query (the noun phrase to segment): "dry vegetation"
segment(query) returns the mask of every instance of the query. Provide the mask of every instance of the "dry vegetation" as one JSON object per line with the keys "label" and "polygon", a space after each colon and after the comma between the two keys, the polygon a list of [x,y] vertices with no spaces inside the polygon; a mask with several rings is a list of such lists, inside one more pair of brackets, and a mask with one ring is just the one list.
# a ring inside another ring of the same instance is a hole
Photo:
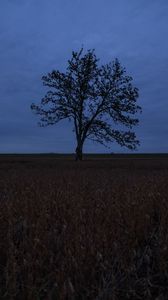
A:
{"label": "dry vegetation", "polygon": [[117,300],[128,299],[134,300],[139,299],[168,299],[168,189],[168,158],[156,158],[147,160],[125,159],[98,159],[77,163],[68,159],[56,159],[52,157],[9,157],[0,157],[0,299],[11,300],[49,300],[53,299],[64,300],[89,299],[100,300],[113,299]]}

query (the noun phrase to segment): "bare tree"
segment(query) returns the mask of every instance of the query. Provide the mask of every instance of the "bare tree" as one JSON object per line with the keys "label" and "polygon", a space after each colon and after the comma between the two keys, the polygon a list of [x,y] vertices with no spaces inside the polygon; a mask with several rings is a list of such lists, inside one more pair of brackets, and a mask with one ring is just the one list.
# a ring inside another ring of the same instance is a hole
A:
{"label": "bare tree", "polygon": [[[41,101],[40,105],[31,104],[31,108],[36,114],[40,115],[40,126],[52,125],[63,119],[68,119],[73,121],[77,145],[76,148],[76,160],[82,160],[83,148],[84,142],[88,139],[102,144],[106,146],[111,142],[115,141],[122,146],[125,146],[130,149],[135,149],[139,142],[136,138],[135,132],[131,131],[132,127],[138,124],[139,120],[132,116],[141,111],[141,107],[136,104],[138,96],[138,89],[132,86],[132,77],[126,75],[125,68],[122,67],[118,59],[102,66],[98,66],[99,61],[95,54],[95,50],[88,50],[84,55],[83,48],[78,52],[72,52],[72,58],[68,61],[68,65],[65,73],[55,70],[42,77],[44,86],[51,88]],[[123,130],[121,125],[127,127],[127,130]]]}

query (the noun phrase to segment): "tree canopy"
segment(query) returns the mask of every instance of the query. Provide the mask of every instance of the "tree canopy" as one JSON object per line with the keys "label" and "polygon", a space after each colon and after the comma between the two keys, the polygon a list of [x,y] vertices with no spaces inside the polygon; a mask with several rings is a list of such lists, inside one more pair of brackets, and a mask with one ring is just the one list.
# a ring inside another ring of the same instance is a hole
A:
{"label": "tree canopy", "polygon": [[55,124],[64,119],[68,119],[73,121],[73,129],[75,133],[76,141],[76,159],[82,160],[83,146],[87,138],[106,146],[115,141],[119,144],[130,149],[135,149],[140,144],[135,134],[132,130],[133,126],[137,125],[139,121],[135,114],[141,111],[141,107],[137,105],[138,93],[138,89],[132,85],[133,78],[127,75],[124,67],[122,67],[118,59],[103,65],[99,65],[99,59],[96,57],[95,50],[88,50],[85,54],[83,48],[78,51],[72,51],[72,56],[67,65],[66,71],[62,72],[55,70],[42,77],[43,84],[49,88],[49,89],[39,105],[32,103],[31,108],[36,114],[40,116],[40,126],[46,126]]}

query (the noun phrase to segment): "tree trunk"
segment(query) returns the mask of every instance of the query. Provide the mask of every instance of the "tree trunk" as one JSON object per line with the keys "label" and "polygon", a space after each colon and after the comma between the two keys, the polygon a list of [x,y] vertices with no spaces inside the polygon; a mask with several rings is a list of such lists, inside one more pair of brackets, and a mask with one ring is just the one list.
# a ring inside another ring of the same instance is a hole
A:
{"label": "tree trunk", "polygon": [[78,161],[78,160],[82,161],[83,157],[83,145],[79,144],[78,144],[76,148],[76,153],[75,160]]}

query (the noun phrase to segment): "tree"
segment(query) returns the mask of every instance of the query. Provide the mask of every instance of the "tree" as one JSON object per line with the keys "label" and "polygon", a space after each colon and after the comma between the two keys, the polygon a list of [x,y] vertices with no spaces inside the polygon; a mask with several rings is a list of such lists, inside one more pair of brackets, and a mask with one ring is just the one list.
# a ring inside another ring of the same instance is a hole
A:
{"label": "tree", "polygon": [[[68,61],[68,65],[65,73],[55,70],[42,77],[43,85],[49,87],[50,89],[41,101],[40,105],[31,104],[31,108],[36,114],[40,116],[40,126],[52,125],[64,119],[68,119],[73,122],[76,139],[76,160],[82,160],[83,148],[84,142],[88,139],[97,142],[106,146],[115,140],[117,143],[130,149],[136,149],[139,143],[134,132],[131,131],[132,127],[138,124],[139,120],[132,116],[142,109],[136,103],[138,96],[138,89],[132,86],[132,77],[126,75],[126,70],[121,65],[118,59],[101,66],[98,65],[99,61],[95,54],[95,50],[89,50],[84,54],[83,48],[77,52],[72,51],[72,58]],[[121,125],[128,128],[128,130],[123,130]]]}

